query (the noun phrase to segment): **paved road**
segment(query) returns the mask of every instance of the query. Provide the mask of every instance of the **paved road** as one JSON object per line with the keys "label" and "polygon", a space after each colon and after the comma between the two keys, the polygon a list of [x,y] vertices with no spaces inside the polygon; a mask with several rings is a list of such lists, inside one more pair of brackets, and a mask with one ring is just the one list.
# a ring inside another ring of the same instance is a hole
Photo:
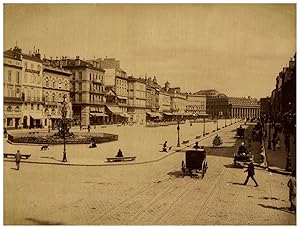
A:
{"label": "paved road", "polygon": [[[256,188],[250,179],[247,186],[241,185],[246,175],[241,168],[232,168],[232,155],[241,141],[233,138],[235,132],[231,128],[224,130],[223,135],[224,147],[219,149],[207,148],[208,171],[203,180],[180,176],[181,162],[184,158],[184,152],[178,152],[156,163],[140,165],[104,167],[78,167],[32,164],[22,164],[20,171],[15,171],[13,163],[4,163],[4,224],[40,224],[95,225],[232,225],[274,225],[295,224],[296,219],[295,215],[287,210],[289,205],[287,183],[288,177],[278,174],[273,174],[261,169],[256,169],[256,176],[260,186]],[[210,145],[213,138],[205,140],[204,145]]]}

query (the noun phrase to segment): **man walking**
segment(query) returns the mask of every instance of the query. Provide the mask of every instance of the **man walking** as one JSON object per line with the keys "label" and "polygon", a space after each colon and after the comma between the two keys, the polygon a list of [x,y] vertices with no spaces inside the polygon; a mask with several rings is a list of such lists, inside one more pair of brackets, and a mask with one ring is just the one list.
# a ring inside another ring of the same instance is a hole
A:
{"label": "man walking", "polygon": [[248,175],[244,183],[244,185],[247,185],[247,183],[250,177],[253,181],[254,181],[256,185],[255,187],[258,187],[258,183],[256,181],[254,177],[255,174],[254,169],[254,165],[252,161],[251,161],[249,165],[248,166],[247,170],[243,172],[248,172]]}
{"label": "man walking", "polygon": [[17,150],[17,153],[15,155],[15,159],[17,170],[19,170],[19,167],[21,159],[21,154],[19,150]]}
{"label": "man walking", "polygon": [[289,189],[289,200],[291,205],[290,206],[289,210],[291,211],[295,211],[296,209],[296,178],[295,180],[296,175],[296,171],[294,169],[292,172],[292,177],[289,179],[287,187],[288,185]]}

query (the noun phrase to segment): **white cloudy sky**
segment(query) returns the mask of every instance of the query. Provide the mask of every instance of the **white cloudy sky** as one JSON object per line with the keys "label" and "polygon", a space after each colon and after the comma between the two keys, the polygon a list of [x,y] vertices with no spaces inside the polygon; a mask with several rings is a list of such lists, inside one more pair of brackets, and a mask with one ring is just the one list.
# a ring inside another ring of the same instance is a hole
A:
{"label": "white cloudy sky", "polygon": [[74,57],[78,55],[86,59],[97,57],[114,57],[121,60],[121,66],[128,74],[156,76],[161,84],[168,80],[172,86],[180,86],[183,91],[192,92],[202,89],[214,88],[221,91],[230,96],[250,96],[258,98],[270,95],[275,86],[275,78],[296,51],[296,9],[295,4],[278,4],[274,5],[266,4],[192,4],[136,5],[82,4],[56,5],[52,4],[32,5],[28,4],[22,5],[6,4],[4,8],[4,49],[8,49],[14,46],[17,40],[19,46],[27,53],[35,47],[48,57],[65,56]]}

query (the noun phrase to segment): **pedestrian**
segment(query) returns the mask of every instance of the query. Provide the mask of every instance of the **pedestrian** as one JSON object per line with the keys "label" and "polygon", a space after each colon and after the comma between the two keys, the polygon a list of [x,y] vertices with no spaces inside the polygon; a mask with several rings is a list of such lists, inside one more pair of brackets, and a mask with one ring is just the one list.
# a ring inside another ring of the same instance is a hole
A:
{"label": "pedestrian", "polygon": [[254,169],[254,165],[252,161],[251,161],[248,166],[247,170],[243,171],[245,172],[249,172],[248,173],[247,177],[244,183],[243,184],[243,185],[247,185],[249,178],[250,178],[254,181],[256,185],[255,187],[258,187],[258,183],[256,181],[254,177],[255,173]]}
{"label": "pedestrian", "polygon": [[19,168],[21,160],[21,154],[19,150],[17,150],[17,153],[15,155],[15,159],[17,170],[19,170]]}
{"label": "pedestrian", "polygon": [[196,142],[194,147],[193,145],[193,148],[197,150],[202,148],[199,146],[199,142]]}
{"label": "pedestrian", "polygon": [[296,171],[294,170],[293,170],[291,175],[293,176],[289,179],[287,186],[289,187],[289,200],[291,205],[290,206],[289,210],[294,211],[296,210],[296,177],[295,179],[296,175]]}
{"label": "pedestrian", "polygon": [[89,133],[91,129],[91,126],[89,124],[87,128],[88,130]]}

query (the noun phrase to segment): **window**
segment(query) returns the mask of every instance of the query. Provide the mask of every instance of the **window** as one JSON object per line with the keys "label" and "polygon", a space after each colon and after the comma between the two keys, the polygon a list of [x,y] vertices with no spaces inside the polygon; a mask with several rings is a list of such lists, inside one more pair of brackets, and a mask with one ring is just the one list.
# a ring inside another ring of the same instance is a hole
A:
{"label": "window", "polygon": [[34,108],[34,105],[32,103],[31,105],[31,110],[35,109]]}
{"label": "window", "polygon": [[54,79],[53,82],[53,88],[56,88],[56,83]]}
{"label": "window", "polygon": [[9,105],[7,108],[7,111],[11,111],[12,109],[11,105],[10,107]]}
{"label": "window", "polygon": [[12,118],[7,118],[7,126],[12,126],[13,125]]}
{"label": "window", "polygon": [[8,70],[8,82],[11,82],[11,78],[12,72],[11,70]]}
{"label": "window", "polygon": [[46,78],[46,87],[49,87],[49,80],[50,79]]}
{"label": "window", "polygon": [[20,96],[20,89],[18,88],[16,88],[16,97],[19,98]]}
{"label": "window", "polygon": [[18,70],[16,73],[16,83],[19,84],[20,82],[20,72]]}
{"label": "window", "polygon": [[82,72],[79,72],[79,80],[82,80]]}
{"label": "window", "polygon": [[90,72],[90,80],[92,80],[92,74]]}
{"label": "window", "polygon": [[52,97],[52,101],[55,102],[55,94],[53,92]]}

